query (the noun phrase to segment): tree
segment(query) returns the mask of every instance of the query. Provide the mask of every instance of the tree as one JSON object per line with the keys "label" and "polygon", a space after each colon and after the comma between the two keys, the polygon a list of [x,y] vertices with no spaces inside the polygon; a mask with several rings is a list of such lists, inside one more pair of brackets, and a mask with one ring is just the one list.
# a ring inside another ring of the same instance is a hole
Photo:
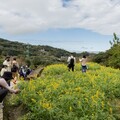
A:
{"label": "tree", "polygon": [[93,59],[93,61],[104,65],[106,66],[110,66],[116,68],[120,68],[120,40],[114,32],[113,35],[113,41],[110,41],[110,43],[112,47],[110,49],[103,53],[100,53],[96,55],[95,56]]}
{"label": "tree", "polygon": [[109,41],[111,45],[112,46],[113,46],[120,43],[120,41],[116,34],[117,33],[113,33],[114,39],[113,37],[113,41]]}

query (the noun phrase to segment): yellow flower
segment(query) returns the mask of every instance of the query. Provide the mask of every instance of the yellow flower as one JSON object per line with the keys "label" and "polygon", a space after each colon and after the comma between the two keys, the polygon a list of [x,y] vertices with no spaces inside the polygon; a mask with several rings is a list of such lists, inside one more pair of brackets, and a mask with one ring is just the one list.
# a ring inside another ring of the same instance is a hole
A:
{"label": "yellow flower", "polygon": [[98,98],[99,94],[99,93],[98,89],[96,93],[96,98]]}
{"label": "yellow flower", "polygon": [[52,108],[52,104],[51,103],[43,102],[44,103],[40,103],[42,107],[48,109],[48,110]]}
{"label": "yellow flower", "polygon": [[69,110],[70,108],[70,111],[72,111],[72,107],[70,106]]}
{"label": "yellow flower", "polygon": [[59,84],[57,83],[53,83],[53,88],[56,89],[58,88]]}
{"label": "yellow flower", "polygon": [[109,109],[110,113],[111,115],[112,113],[112,108]]}
{"label": "yellow flower", "polygon": [[97,103],[94,97],[95,96],[90,97],[92,98],[93,103],[97,104],[95,103]]}
{"label": "yellow flower", "polygon": [[32,100],[35,104],[36,100],[32,98],[31,100]]}
{"label": "yellow flower", "polygon": [[104,101],[102,101],[101,103],[102,105],[103,110],[104,108]]}
{"label": "yellow flower", "polygon": [[78,91],[78,93],[81,89],[82,88],[78,87],[74,89],[76,90],[74,91]]}
{"label": "yellow flower", "polygon": [[86,97],[85,99],[87,102],[88,104],[88,99]]}

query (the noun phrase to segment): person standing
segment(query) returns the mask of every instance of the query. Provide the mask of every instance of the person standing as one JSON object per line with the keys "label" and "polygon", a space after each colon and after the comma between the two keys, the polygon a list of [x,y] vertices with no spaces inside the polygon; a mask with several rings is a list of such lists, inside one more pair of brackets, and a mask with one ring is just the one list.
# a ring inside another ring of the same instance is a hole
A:
{"label": "person standing", "polygon": [[74,58],[72,54],[71,56],[69,56],[67,61],[68,63],[68,68],[69,72],[70,70],[74,71],[74,67],[76,62],[75,56]]}
{"label": "person standing", "polygon": [[[2,76],[0,77],[6,77],[4,78],[9,79],[10,76],[8,76],[12,74],[11,70],[12,66],[12,63],[9,56],[7,58],[6,56],[4,63],[3,61],[3,66],[6,66],[5,70],[6,68],[6,71],[4,71]],[[10,85],[10,81],[6,82]]]}
{"label": "person standing", "polygon": [[79,59],[80,63],[81,61],[82,71],[83,73],[86,72],[87,68],[86,62],[87,64],[87,59],[85,55],[83,55],[82,59]]}
{"label": "person standing", "polygon": [[16,82],[16,81],[19,77],[18,71],[19,69],[19,65],[16,59],[17,58],[13,58],[11,72],[12,70],[12,75],[14,79],[14,82]]}
{"label": "person standing", "polygon": [[4,62],[2,62],[4,63],[2,64],[7,66],[7,71],[11,72],[12,63],[10,59],[10,57],[6,57]]}

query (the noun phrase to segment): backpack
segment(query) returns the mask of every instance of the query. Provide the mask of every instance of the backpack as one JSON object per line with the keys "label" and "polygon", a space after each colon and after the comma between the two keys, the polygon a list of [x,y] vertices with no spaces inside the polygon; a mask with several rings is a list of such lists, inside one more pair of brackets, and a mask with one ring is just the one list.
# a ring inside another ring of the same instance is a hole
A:
{"label": "backpack", "polygon": [[70,61],[70,65],[74,65],[74,58],[71,58]]}

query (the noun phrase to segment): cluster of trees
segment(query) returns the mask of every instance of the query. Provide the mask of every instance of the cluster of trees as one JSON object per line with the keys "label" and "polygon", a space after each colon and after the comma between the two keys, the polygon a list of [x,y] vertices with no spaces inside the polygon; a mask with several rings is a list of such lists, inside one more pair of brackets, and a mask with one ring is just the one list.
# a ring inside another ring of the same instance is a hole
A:
{"label": "cluster of trees", "polygon": [[93,57],[93,61],[101,64],[106,66],[110,66],[116,68],[120,68],[120,40],[114,32],[113,36],[113,40],[111,42],[110,40],[111,48],[105,52],[101,52]]}

